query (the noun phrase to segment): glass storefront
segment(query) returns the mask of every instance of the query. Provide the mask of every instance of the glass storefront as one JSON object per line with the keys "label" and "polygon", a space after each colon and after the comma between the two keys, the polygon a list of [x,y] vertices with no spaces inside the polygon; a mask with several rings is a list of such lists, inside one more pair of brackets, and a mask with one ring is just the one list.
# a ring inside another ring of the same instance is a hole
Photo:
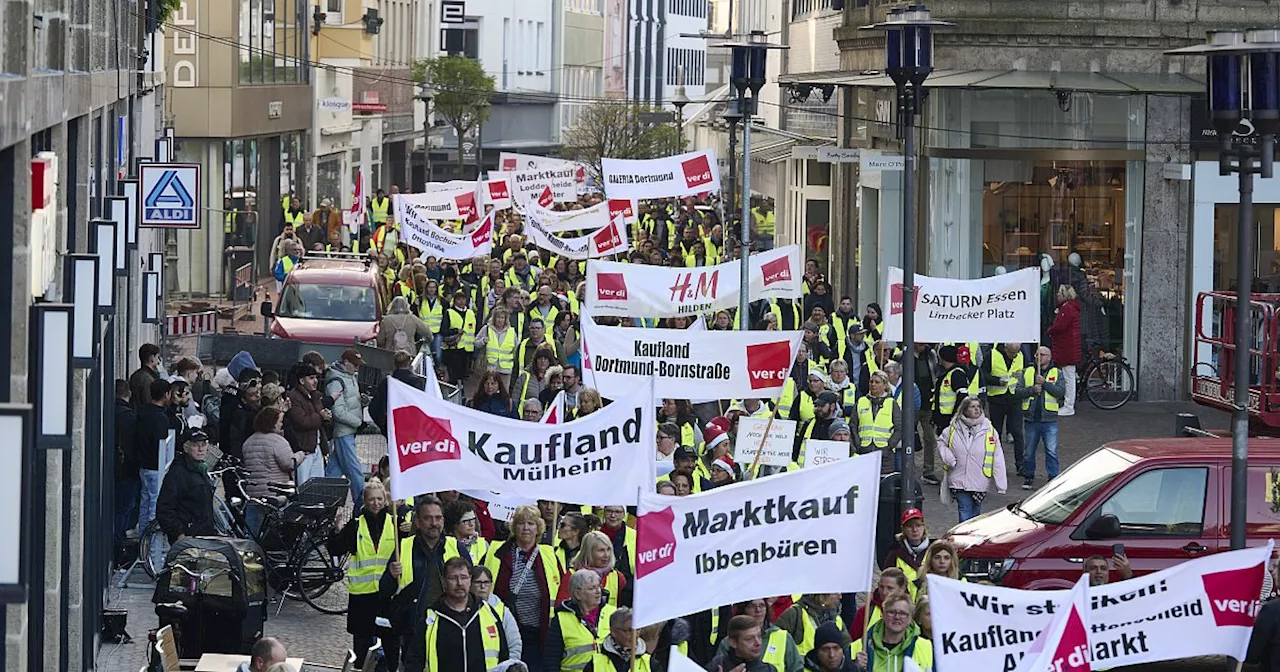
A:
{"label": "glass storefront", "polygon": [[[1255,203],[1254,207],[1255,229],[1255,253],[1252,271],[1252,291],[1256,293],[1280,293],[1280,203]],[[1237,250],[1239,206],[1235,204],[1219,204],[1214,205],[1213,291],[1236,291]]]}
{"label": "glass storefront", "polygon": [[1138,148],[1145,132],[1143,97],[1074,93],[1065,103],[1047,90],[998,91],[957,90],[931,92],[929,123],[928,229],[925,233],[926,275],[974,279],[1036,266],[1042,269],[1042,334],[1054,320],[1056,287],[1071,285],[1081,300],[1083,340],[1137,359],[1137,296],[1144,171]]}

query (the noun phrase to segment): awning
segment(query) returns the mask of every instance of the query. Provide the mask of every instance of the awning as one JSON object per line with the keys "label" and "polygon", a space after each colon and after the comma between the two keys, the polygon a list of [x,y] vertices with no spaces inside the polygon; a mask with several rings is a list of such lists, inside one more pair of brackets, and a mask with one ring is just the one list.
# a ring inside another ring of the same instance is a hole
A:
{"label": "awning", "polygon": [[[937,70],[926,80],[926,87],[932,89],[1023,89],[1054,90],[1122,94],[1201,94],[1204,90],[1204,81],[1179,73],[1119,73],[1007,70]],[[779,85],[791,87],[849,86],[863,88],[893,88],[894,84],[888,76],[878,72],[829,71],[830,72],[780,75],[778,79]]]}
{"label": "awning", "polygon": [[772,165],[790,158],[793,146],[832,146],[836,143],[831,139],[810,137],[769,128],[756,124],[752,124],[753,146],[751,150],[751,161]]}

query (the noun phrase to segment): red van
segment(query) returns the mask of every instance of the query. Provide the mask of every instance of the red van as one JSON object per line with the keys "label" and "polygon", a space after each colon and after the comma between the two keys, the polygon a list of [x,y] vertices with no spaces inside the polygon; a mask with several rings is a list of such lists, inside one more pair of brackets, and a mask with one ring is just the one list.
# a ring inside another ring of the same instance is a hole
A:
{"label": "red van", "polygon": [[274,311],[271,333],[273,337],[314,343],[349,346],[356,342],[370,344],[376,339],[386,299],[377,267],[366,257],[333,254],[321,256],[307,256],[287,276]]}
{"label": "red van", "polygon": [[[1105,445],[1078,462],[1023,501],[969,520],[951,529],[945,537],[956,545],[961,555],[961,572],[969,581],[988,580],[1001,585],[1025,589],[1069,589],[1080,576],[1085,558],[1093,555],[1112,556],[1115,545],[1122,545],[1136,575],[1154,572],[1187,560],[1230,548],[1231,439],[1227,438],[1157,438],[1119,441]],[[1247,545],[1259,546],[1280,535],[1280,438],[1249,438]]]}

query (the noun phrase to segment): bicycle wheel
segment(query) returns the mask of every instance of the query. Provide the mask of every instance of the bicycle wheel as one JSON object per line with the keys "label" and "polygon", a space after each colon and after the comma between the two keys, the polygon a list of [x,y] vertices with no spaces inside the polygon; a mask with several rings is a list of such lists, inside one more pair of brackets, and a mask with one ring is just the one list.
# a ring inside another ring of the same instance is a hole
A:
{"label": "bicycle wheel", "polygon": [[1099,362],[1089,369],[1084,380],[1086,396],[1093,405],[1102,410],[1115,410],[1126,404],[1136,394],[1136,382],[1132,371],[1126,362],[1118,359]]}
{"label": "bicycle wheel", "polygon": [[151,520],[139,536],[139,557],[145,573],[153,580],[163,570],[165,558],[169,550],[169,545],[167,537],[161,529],[157,521]]}
{"label": "bicycle wheel", "polygon": [[348,607],[348,593],[345,580],[348,556],[332,556],[322,538],[313,538],[300,545],[300,551],[294,555],[290,564],[302,599],[313,608],[325,614],[345,614]]}

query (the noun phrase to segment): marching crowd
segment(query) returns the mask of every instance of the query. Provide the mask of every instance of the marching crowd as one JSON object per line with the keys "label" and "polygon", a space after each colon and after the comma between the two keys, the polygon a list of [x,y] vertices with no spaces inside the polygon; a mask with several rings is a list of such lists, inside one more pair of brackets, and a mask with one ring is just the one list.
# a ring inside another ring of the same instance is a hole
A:
{"label": "marching crowd", "polygon": [[[793,595],[754,600],[635,629],[630,610],[636,551],[634,517],[626,508],[543,501],[498,520],[484,501],[451,491],[390,500],[383,466],[371,479],[355,453],[355,436],[368,421],[386,431],[386,383],[362,395],[356,375],[364,361],[353,348],[331,363],[313,352],[284,374],[260,370],[244,352],[208,381],[195,360],[177,361],[172,377],[162,372],[158,348],[148,344],[139,351],[140,367],[127,381],[117,381],[117,542],[143,531],[154,518],[170,540],[215,533],[206,454],[210,443],[242,461],[256,483],[345,475],[351,483],[354,516],[329,542],[334,554],[349,554],[347,627],[359,658],[378,638],[387,670],[627,670],[666,670],[672,645],[712,672],[900,671],[908,658],[924,671],[933,668],[926,574],[958,577],[961,559],[953,545],[931,538],[920,510],[907,510],[869,599],[837,594]],[[901,470],[903,433],[916,436],[922,481],[956,503],[961,522],[978,514],[988,491],[1008,488],[1003,445],[1011,438],[1022,488],[1033,489],[1041,444],[1046,477],[1057,476],[1057,417],[1074,413],[1076,365],[1083,357],[1076,292],[1067,284],[1057,289],[1059,310],[1042,344],[917,343],[909,372],[901,348],[883,338],[883,310],[874,302],[858,311],[849,296],[837,294],[811,259],[803,269],[803,298],[754,301],[745,316],[730,310],[700,317],[657,320],[596,318],[602,324],[651,329],[684,329],[702,319],[707,330],[757,329],[805,332],[779,399],[662,400],[655,440],[660,492],[680,497],[806,465],[806,439],[846,441],[851,454],[882,451],[884,473]],[[379,190],[369,205],[370,226],[347,242],[292,206],[272,256],[278,281],[303,260],[300,251],[350,250],[371,255],[383,274],[387,300],[377,344],[396,353],[393,377],[423,389],[428,381],[410,368],[417,351],[431,354],[440,380],[458,386],[462,403],[484,412],[538,423],[552,404],[561,404],[565,420],[589,415],[609,403],[588,383],[578,321],[585,290],[585,265],[535,248],[522,234],[522,219],[515,211],[500,212],[492,255],[458,262],[422,256],[401,241],[388,197]],[[640,203],[626,263],[695,267],[731,260],[738,254],[709,202],[693,198]],[[791,466],[761,467],[733,450],[742,417],[797,420]],[[754,239],[772,242],[774,216],[767,202],[752,207]],[[177,438],[175,464],[162,479],[157,449],[171,430]],[[251,530],[261,524],[261,513],[249,504],[244,515]],[[902,404],[915,407],[915,427],[903,427]],[[590,195],[570,209],[598,204]]]}

